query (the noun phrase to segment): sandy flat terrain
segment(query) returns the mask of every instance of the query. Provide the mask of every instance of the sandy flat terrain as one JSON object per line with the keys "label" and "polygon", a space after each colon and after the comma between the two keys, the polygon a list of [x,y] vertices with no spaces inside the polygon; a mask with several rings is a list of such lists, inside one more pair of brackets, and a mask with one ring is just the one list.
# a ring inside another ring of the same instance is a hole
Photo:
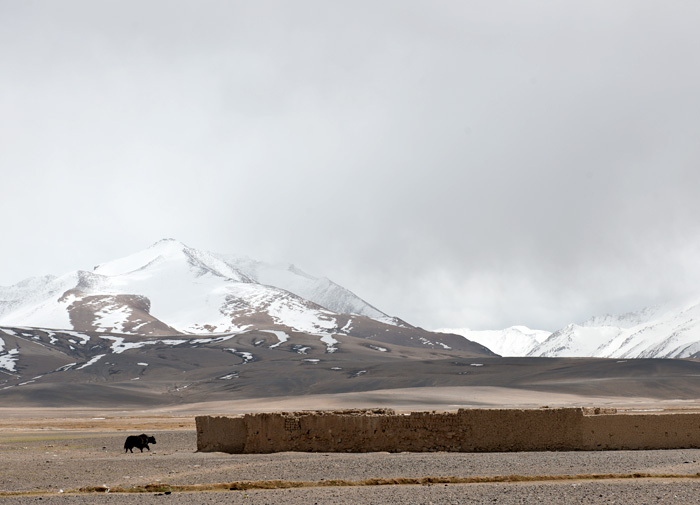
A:
{"label": "sandy flat terrain", "polygon": [[143,428],[162,429],[194,428],[194,415],[233,415],[246,413],[326,409],[373,408],[390,408],[400,411],[455,411],[460,408],[537,408],[542,406],[557,407],[591,406],[612,407],[627,410],[671,409],[684,410],[700,410],[700,397],[691,399],[670,397],[666,399],[630,395],[612,396],[600,394],[590,395],[489,386],[452,386],[391,389],[333,394],[312,394],[300,396],[286,396],[235,399],[188,403],[150,408],[53,408],[0,406],[0,429],[11,429],[19,426],[16,421],[21,420],[21,426],[28,428],[54,427],[59,428],[101,429],[107,426],[117,429]]}
{"label": "sandy flat terrain", "polygon": [[288,411],[301,410],[364,408],[390,408],[400,411],[455,411],[460,408],[536,408],[546,405],[550,407],[565,407],[588,406],[613,407],[621,409],[682,409],[695,410],[700,409],[700,398],[682,399],[671,397],[667,399],[639,396],[583,395],[579,394],[487,386],[455,387],[406,388],[337,394],[328,394],[221,401],[188,404],[180,407],[158,409],[157,412],[184,415],[188,413],[203,414],[240,414],[250,412]]}

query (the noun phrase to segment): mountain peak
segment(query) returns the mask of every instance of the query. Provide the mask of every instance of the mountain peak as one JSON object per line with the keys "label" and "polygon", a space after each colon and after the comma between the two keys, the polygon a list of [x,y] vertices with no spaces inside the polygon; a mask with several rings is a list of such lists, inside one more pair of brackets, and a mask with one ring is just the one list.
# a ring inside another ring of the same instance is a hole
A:
{"label": "mountain peak", "polygon": [[10,324],[90,331],[108,331],[149,334],[154,331],[211,332],[237,331],[251,325],[277,330],[281,327],[314,333],[330,333],[350,328],[349,316],[364,316],[395,327],[396,322],[348,290],[322,277],[315,277],[290,264],[275,265],[234,256],[216,254],[192,248],[175,239],[165,238],[136,253],[98,265],[91,271],[76,271],[59,278],[49,277],[27,281],[25,287],[1,289],[0,324]]}
{"label": "mountain peak", "polygon": [[94,273],[106,276],[114,276],[127,274],[144,268],[160,259],[160,260],[167,259],[172,260],[185,258],[184,252],[188,247],[175,239],[164,239],[155,243],[146,249],[119,259],[98,265],[93,269]]}

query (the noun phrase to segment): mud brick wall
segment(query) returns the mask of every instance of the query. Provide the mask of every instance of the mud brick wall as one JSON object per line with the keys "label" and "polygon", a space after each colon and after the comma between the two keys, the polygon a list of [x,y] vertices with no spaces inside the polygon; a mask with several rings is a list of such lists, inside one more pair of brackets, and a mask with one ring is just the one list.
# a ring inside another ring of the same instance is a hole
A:
{"label": "mud brick wall", "polygon": [[461,409],[455,413],[415,412],[405,415],[386,409],[249,414],[239,417],[222,417],[202,416],[196,418],[198,450],[237,453],[266,453],[286,451],[321,452],[363,452],[386,451],[390,452],[413,451],[497,452],[506,451],[566,450],[650,449],[700,447],[700,414],[619,414],[613,409],[572,408],[546,409]]}
{"label": "mud brick wall", "polygon": [[202,416],[196,418],[197,439],[198,451],[215,452],[242,453],[245,452],[245,444],[247,436],[247,428],[243,417],[224,417]]}
{"label": "mud brick wall", "polygon": [[623,450],[695,448],[700,447],[700,414],[693,413],[649,414],[630,414],[582,416],[583,446],[590,450],[601,450],[618,449]]}

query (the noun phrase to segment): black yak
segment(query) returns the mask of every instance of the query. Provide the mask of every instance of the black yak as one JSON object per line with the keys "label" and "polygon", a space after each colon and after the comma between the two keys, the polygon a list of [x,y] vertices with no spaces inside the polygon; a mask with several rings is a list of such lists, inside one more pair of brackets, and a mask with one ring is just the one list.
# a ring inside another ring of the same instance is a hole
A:
{"label": "black yak", "polygon": [[133,453],[133,447],[139,448],[142,453],[144,448],[150,451],[149,444],[156,444],[156,440],[153,436],[149,436],[145,434],[143,434],[136,436],[132,435],[127,437],[124,446],[125,452],[129,451]]}

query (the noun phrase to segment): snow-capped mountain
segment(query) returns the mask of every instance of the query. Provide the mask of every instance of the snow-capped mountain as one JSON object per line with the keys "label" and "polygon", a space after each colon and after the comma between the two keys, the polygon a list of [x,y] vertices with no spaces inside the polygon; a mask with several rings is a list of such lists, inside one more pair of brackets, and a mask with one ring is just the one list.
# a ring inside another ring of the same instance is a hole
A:
{"label": "snow-capped mountain", "polygon": [[50,276],[28,279],[11,287],[0,287],[0,325],[8,327],[28,327],[147,336],[212,333],[229,334],[255,330],[294,332],[315,335],[325,343],[329,352],[337,349],[338,336],[349,335],[409,345],[443,348],[472,348],[480,352],[489,352],[455,335],[439,335],[416,328],[375,308],[350,291],[327,279],[311,276],[291,265],[271,265],[244,258],[215,254],[191,248],[175,240],[165,239],[140,252],[96,266],[92,271],[75,271],[59,277]]}
{"label": "snow-capped mountain", "polygon": [[553,333],[547,340],[530,350],[528,356],[584,356],[618,358],[683,358],[700,356],[700,303],[693,302],[675,307],[668,305],[643,309],[639,311],[616,316],[609,315],[592,318],[580,325],[571,324]]}
{"label": "snow-capped mountain", "polygon": [[525,356],[535,347],[546,340],[551,334],[551,332],[542,330],[534,330],[524,326],[514,326],[503,330],[472,330],[465,328],[444,328],[436,330],[438,332],[456,334],[461,335],[470,340],[485,346],[497,354],[505,357],[512,356]]}
{"label": "snow-capped mountain", "polygon": [[271,264],[258,261],[245,257],[240,257],[229,255],[216,255],[223,261],[255,282],[284,289],[299,296],[335,312],[362,315],[391,324],[396,324],[397,320],[374,307],[351,292],[328,279],[315,277],[303,271],[291,264]]}
{"label": "snow-capped mountain", "polygon": [[700,358],[700,302],[695,301],[679,305],[665,304],[619,315],[594,316],[582,323],[568,325],[554,332],[535,330],[522,326],[516,326],[502,330],[489,330],[479,331],[462,328],[444,328],[435,331],[461,335],[470,340],[481,344],[502,356],[562,357],[639,358]]}
{"label": "snow-capped mountain", "polygon": [[[341,392],[435,384],[430,367],[453,363],[470,363],[476,357],[495,356],[486,348],[457,335],[433,333],[388,316],[348,290],[328,280],[311,276],[290,265],[273,265],[196,250],[174,240],[162,240],[144,251],[94,267],[92,271],[75,271],[59,277],[49,276],[28,279],[11,287],[0,287],[0,395],[5,403],[28,402],[39,405],[90,404],[112,405],[116,401],[140,404],[201,400],[214,394],[223,399],[243,395],[254,396]],[[458,376],[456,372],[445,379],[448,384]],[[416,366],[427,367],[425,373],[416,373]]]}

